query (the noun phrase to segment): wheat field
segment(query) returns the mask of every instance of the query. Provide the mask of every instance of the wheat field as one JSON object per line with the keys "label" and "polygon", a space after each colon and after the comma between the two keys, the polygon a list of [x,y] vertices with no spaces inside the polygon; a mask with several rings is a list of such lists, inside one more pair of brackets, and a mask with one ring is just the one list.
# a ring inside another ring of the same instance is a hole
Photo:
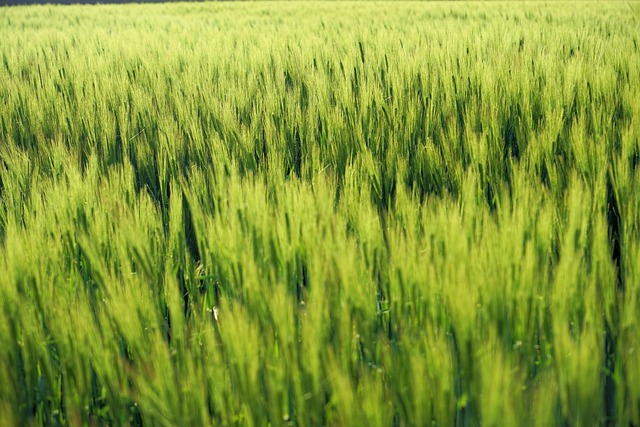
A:
{"label": "wheat field", "polygon": [[545,426],[640,425],[640,3],[628,2],[434,2],[318,2],[196,3],[101,6],[23,6],[0,9],[0,425],[190,425]]}

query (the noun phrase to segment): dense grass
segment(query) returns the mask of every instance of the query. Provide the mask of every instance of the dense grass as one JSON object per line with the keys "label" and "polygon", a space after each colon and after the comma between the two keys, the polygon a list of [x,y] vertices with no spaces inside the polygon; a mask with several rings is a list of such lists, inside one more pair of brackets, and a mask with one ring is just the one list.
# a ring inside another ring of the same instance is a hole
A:
{"label": "dense grass", "polygon": [[291,425],[640,425],[640,51],[640,6],[636,3],[460,3],[296,3],[0,8],[0,424]]}

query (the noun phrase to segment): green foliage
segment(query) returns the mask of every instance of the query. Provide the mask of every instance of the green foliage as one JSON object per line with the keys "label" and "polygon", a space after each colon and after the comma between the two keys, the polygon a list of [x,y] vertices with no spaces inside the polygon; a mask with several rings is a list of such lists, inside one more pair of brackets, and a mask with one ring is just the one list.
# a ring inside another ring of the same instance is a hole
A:
{"label": "green foliage", "polygon": [[315,3],[189,4],[5,8],[0,11],[0,411],[6,424],[109,425],[638,425],[640,421],[640,184],[640,9],[633,3],[546,4],[470,3]]}

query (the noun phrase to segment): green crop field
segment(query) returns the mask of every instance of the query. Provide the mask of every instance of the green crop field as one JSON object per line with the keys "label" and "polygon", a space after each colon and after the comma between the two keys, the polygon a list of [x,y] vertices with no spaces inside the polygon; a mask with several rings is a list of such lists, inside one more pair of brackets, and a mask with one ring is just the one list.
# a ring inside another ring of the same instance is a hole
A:
{"label": "green crop field", "polygon": [[545,3],[261,2],[91,6],[0,7],[0,425],[476,426],[640,426],[640,2]]}

